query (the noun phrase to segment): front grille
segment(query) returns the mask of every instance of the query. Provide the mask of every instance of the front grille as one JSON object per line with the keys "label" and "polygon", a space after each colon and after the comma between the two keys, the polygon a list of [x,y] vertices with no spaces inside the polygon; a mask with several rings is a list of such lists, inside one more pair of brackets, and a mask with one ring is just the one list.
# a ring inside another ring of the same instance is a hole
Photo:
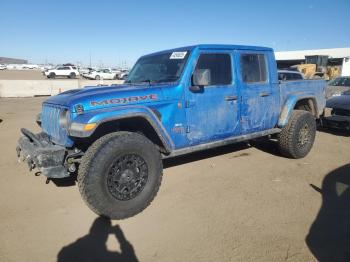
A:
{"label": "front grille", "polygon": [[60,115],[62,111],[64,108],[57,106],[45,104],[43,104],[41,117],[42,121],[41,125],[44,132],[48,134],[51,138],[52,141],[57,144],[63,145],[67,144],[68,136],[67,131],[60,126],[59,121]]}
{"label": "front grille", "polygon": [[345,116],[350,116],[350,110],[335,108],[332,110],[332,114],[334,115]]}

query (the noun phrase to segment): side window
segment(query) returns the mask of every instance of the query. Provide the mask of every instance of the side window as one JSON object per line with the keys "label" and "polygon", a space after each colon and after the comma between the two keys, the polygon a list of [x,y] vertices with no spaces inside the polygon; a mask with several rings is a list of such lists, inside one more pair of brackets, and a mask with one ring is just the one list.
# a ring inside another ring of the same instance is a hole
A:
{"label": "side window", "polygon": [[62,67],[58,67],[57,70],[64,70],[64,68]]}
{"label": "side window", "polygon": [[209,69],[210,71],[210,85],[227,85],[231,84],[232,80],[231,59],[230,55],[228,54],[201,54],[198,60],[195,71],[196,70],[201,69]]}
{"label": "side window", "polygon": [[266,82],[267,80],[267,69],[266,56],[262,54],[242,54],[240,58],[240,63],[242,76],[242,80],[247,83],[262,82]]}

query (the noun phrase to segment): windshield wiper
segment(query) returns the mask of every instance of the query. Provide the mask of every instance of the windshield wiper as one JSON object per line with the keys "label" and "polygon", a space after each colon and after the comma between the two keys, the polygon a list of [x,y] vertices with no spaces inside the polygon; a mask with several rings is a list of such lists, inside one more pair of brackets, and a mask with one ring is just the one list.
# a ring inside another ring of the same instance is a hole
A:
{"label": "windshield wiper", "polygon": [[129,80],[125,81],[125,83],[132,84],[133,84],[148,83],[150,86],[152,81],[150,79],[146,79],[144,80],[133,81]]}
{"label": "windshield wiper", "polygon": [[175,76],[171,77],[155,80],[146,79],[135,81],[128,80],[124,82],[127,83],[131,84],[148,83],[150,86],[152,83],[173,82],[175,81],[179,78]]}
{"label": "windshield wiper", "polygon": [[145,82],[149,84],[150,86],[152,81],[149,79],[145,79],[137,82],[142,83],[144,83]]}
{"label": "windshield wiper", "polygon": [[153,81],[153,82],[157,83],[166,82],[173,82],[177,80],[179,78],[175,76],[170,77],[166,78]]}

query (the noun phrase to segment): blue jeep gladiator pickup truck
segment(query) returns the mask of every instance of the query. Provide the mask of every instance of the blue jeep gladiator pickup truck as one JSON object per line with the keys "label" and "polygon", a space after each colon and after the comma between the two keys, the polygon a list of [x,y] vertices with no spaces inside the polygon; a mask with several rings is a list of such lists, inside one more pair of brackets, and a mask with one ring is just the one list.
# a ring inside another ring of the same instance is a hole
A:
{"label": "blue jeep gladiator pickup truck", "polygon": [[308,154],[314,142],[316,131],[316,121],[323,112],[325,105],[325,81],[318,80],[279,81],[274,53],[271,48],[233,45],[197,45],[153,53],[142,57],[136,62],[124,84],[101,87],[86,87],[82,89],[71,90],[49,98],[43,104],[37,121],[42,128],[42,133],[34,134],[26,129],[21,129],[23,135],[18,141],[17,154],[28,163],[30,169],[38,168],[41,173],[50,179],[67,177],[77,172],[77,180],[80,192],[87,205],[97,214],[114,219],[127,218],[140,212],[148,206],[156,195],[162,180],[162,159],[237,142],[267,136],[277,139],[281,154],[290,158],[301,158]]}

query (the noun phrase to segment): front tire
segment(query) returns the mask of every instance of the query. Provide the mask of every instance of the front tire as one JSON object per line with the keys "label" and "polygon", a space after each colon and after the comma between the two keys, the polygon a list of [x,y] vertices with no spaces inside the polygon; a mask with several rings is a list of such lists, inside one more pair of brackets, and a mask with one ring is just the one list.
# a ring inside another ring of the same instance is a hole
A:
{"label": "front tire", "polygon": [[100,76],[98,75],[96,75],[95,78],[95,80],[100,80]]}
{"label": "front tire", "polygon": [[76,74],[74,73],[70,73],[69,78],[71,79],[75,79],[76,78]]}
{"label": "front tire", "polygon": [[83,157],[79,168],[78,179],[78,186],[83,199],[90,208],[99,215],[113,219],[124,219],[136,215],[145,209],[152,201],[156,195],[160,186],[163,172],[161,156],[159,150],[152,142],[142,135],[136,133],[126,132],[119,132],[110,134],[104,136],[92,144]]}
{"label": "front tire", "polygon": [[287,157],[296,159],[305,157],[310,151],[313,145],[315,139],[316,131],[316,122],[314,116],[310,113],[306,111],[300,110],[294,110],[290,118],[288,123],[282,130],[278,137],[279,147],[281,154]]}

